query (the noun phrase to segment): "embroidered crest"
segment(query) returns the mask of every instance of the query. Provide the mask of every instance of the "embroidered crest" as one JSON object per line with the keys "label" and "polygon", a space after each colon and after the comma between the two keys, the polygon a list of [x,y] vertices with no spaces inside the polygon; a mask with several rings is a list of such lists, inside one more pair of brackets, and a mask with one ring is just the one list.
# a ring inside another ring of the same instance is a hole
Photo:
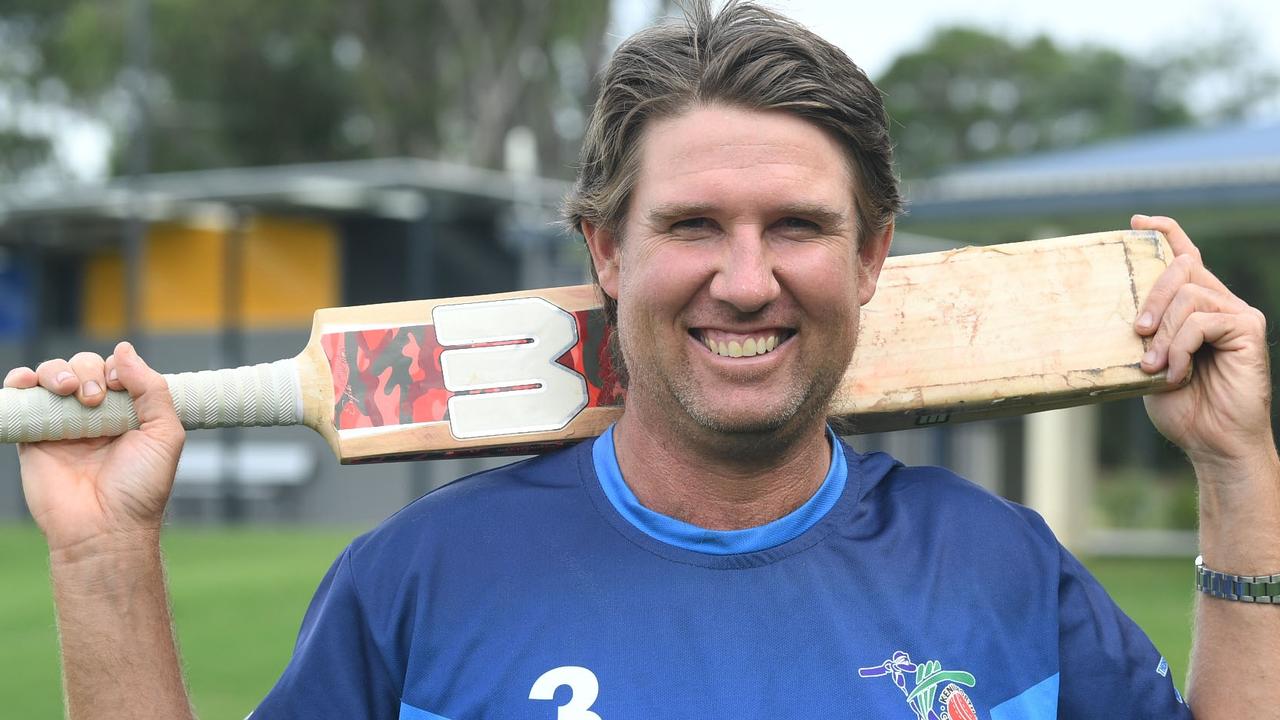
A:
{"label": "embroidered crest", "polygon": [[861,678],[890,677],[903,693],[909,708],[915,713],[917,720],[979,720],[975,706],[961,686],[972,687],[977,683],[974,676],[968,672],[942,669],[940,662],[936,660],[914,663],[907,652],[898,651],[881,665],[858,669]]}

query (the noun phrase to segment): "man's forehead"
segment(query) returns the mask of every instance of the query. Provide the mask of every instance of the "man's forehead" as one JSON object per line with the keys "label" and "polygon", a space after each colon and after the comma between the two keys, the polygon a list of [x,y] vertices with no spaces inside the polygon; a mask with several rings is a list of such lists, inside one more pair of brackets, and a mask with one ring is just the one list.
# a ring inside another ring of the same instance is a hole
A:
{"label": "man's forehead", "polygon": [[652,121],[641,137],[636,194],[643,198],[646,206],[664,214],[682,205],[690,209],[721,204],[727,196],[754,195],[798,208],[808,206],[845,211],[850,210],[854,193],[853,177],[842,148],[824,129],[802,118],[778,111],[759,111],[715,106],[694,109],[676,116]]}

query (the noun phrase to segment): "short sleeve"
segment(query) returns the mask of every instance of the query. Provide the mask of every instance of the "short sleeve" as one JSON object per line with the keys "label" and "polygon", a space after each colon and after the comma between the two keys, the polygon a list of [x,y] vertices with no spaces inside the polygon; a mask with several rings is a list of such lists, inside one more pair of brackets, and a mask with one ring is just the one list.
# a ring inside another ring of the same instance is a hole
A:
{"label": "short sleeve", "polygon": [[359,597],[351,566],[351,551],[349,547],[335,562],[322,581],[305,615],[292,658],[277,683],[250,717],[254,720],[270,720],[276,718],[342,718],[346,720],[398,718],[400,693],[370,632],[370,626]]}
{"label": "short sleeve", "polygon": [[1114,602],[1093,576],[1067,550],[1061,550],[1059,652],[1059,718],[1071,719],[1114,718],[1192,718],[1177,688],[1167,663],[1145,634]]}

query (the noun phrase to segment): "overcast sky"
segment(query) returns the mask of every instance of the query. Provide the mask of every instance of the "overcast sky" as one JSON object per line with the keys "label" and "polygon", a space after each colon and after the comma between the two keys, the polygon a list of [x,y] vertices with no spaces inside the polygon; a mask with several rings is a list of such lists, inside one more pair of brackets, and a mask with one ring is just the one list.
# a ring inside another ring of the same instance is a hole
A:
{"label": "overcast sky", "polygon": [[[762,0],[763,4],[785,12],[841,47],[873,78],[885,70],[896,55],[922,44],[933,29],[945,24],[970,23],[1023,38],[1044,32],[1067,44],[1097,43],[1125,49],[1144,57],[1161,52],[1162,48],[1190,41],[1227,23],[1248,26],[1257,32],[1257,52],[1273,65],[1280,66],[1280,10],[1272,0],[1071,0],[1067,2],[1043,2],[1029,0]],[[624,35],[638,28],[659,4],[654,0],[614,0],[615,31]]]}

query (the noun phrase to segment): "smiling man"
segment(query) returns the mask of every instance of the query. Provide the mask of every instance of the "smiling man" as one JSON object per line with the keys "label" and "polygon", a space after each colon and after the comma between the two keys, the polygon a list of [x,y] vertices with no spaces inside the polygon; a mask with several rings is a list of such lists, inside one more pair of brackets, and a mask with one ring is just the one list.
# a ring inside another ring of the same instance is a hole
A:
{"label": "smiling man", "polygon": [[626,482],[645,507],[707,528],[735,529],[774,520],[812,497],[827,470],[830,452],[823,413],[851,358],[857,333],[860,305],[870,300],[889,245],[891,224],[859,237],[854,191],[855,174],[839,144],[819,126],[789,113],[755,111],[715,98],[667,118],[652,119],[640,135],[637,182],[624,217],[615,222],[580,219],[603,293],[618,300],[617,326],[622,357],[630,377],[625,412],[613,436]]}
{"label": "smiling man", "polygon": [[[1171,718],[1191,715],[1159,653],[1036,516],[938,468],[906,468],[884,454],[857,454],[826,426],[824,409],[856,345],[860,307],[872,297],[900,206],[880,93],[839,50],[794,23],[753,5],[732,3],[718,14],[698,2],[683,23],[653,27],[622,43],[605,71],[566,215],[586,239],[615,336],[627,391],[623,418],[598,440],[459,481],[420,499],[350,546],[327,573],[304,620],[294,658],[253,717],[619,720],[630,718]],[[1271,435],[1264,320],[1205,269],[1193,244],[1171,219],[1134,216],[1133,227],[1165,231],[1178,257],[1155,288],[1134,331],[1153,337],[1143,368],[1181,380],[1196,365],[1191,384],[1148,402],[1156,427],[1186,450],[1200,480],[1204,585],[1218,596],[1201,600],[1190,700],[1202,719],[1267,713],[1280,680],[1280,607],[1261,604],[1272,586],[1233,577],[1280,572],[1280,464]],[[22,451],[24,490],[49,543],[70,713],[74,717],[189,717],[169,624],[157,535],[183,436],[162,380],[123,344],[107,361],[85,354],[10,373],[7,385],[46,387],[96,405],[103,386],[132,392],[143,427],[120,438],[29,446]]]}

